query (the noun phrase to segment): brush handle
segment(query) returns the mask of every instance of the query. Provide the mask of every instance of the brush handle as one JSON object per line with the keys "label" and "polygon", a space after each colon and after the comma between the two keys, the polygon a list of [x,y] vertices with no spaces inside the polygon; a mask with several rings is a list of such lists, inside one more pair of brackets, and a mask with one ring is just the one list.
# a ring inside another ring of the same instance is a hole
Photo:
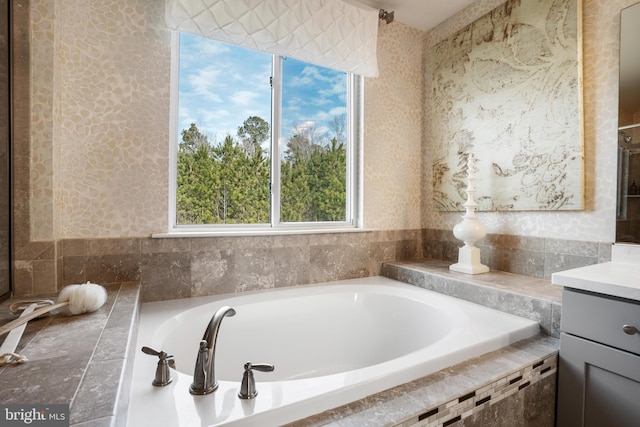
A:
{"label": "brush handle", "polygon": [[[26,327],[26,323],[15,328],[9,333],[0,347],[0,356],[8,353],[14,353]],[[20,317],[26,317],[36,309],[37,303],[33,303],[25,308]]]}
{"label": "brush handle", "polygon": [[48,306],[35,311],[28,315],[20,317],[0,327],[0,336],[1,336],[9,332],[13,329],[33,319],[49,312],[55,309],[63,307],[69,304],[69,301],[65,301],[60,303]]}

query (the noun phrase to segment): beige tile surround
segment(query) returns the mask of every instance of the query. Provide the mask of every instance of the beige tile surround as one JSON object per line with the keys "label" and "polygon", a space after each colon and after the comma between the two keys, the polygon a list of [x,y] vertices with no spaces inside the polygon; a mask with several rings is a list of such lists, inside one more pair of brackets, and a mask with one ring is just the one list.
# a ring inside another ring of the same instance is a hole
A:
{"label": "beige tile surround", "polygon": [[419,230],[407,230],[394,232],[372,232],[287,236],[184,238],[76,239],[63,240],[56,244],[42,245],[39,259],[23,260],[16,264],[26,266],[19,277],[24,282],[16,283],[16,291],[39,290],[37,282],[41,278],[40,263],[59,268],[61,282],[52,286],[91,281],[96,283],[133,280],[141,283],[143,302],[244,291],[378,275],[383,262],[395,259],[415,259],[420,257]]}
{"label": "beige tile surround", "polygon": [[[611,243],[510,235],[506,234],[489,234],[475,245],[481,250],[481,262],[492,269],[541,279],[550,280],[552,273],[593,264],[611,261]],[[457,240],[449,230],[424,229],[422,233],[423,258],[448,261],[452,263],[457,262],[458,252],[461,242]]]}
{"label": "beige tile surround", "polygon": [[[69,239],[56,242],[33,242],[23,250],[16,253],[14,285],[15,295],[29,295],[55,291],[67,284],[89,281],[100,283],[136,281],[142,285],[142,301],[152,301],[245,291],[379,275],[385,262],[402,260],[433,259],[453,263],[457,258],[457,248],[462,245],[447,230],[400,230],[317,235],[240,237],[86,239]],[[502,235],[490,235],[479,243],[483,261],[493,269],[548,281],[552,272],[608,261],[611,256],[611,245],[594,242],[570,241]]]}

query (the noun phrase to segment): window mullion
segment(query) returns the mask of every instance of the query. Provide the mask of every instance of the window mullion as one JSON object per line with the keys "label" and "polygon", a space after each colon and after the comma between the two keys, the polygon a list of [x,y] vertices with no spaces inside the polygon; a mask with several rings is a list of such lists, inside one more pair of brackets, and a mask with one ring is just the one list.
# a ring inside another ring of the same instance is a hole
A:
{"label": "window mullion", "polygon": [[273,55],[272,64],[272,73],[271,84],[272,96],[271,141],[271,227],[277,227],[280,223],[280,198],[281,194],[280,190],[281,186],[280,173],[280,148],[282,107],[282,57],[278,55]]}
{"label": "window mullion", "polygon": [[364,131],[362,119],[364,116],[364,104],[363,100],[364,92],[364,78],[360,76],[351,74],[349,77],[349,85],[350,93],[348,97],[348,101],[351,105],[348,110],[351,116],[348,120],[350,143],[349,152],[352,157],[347,164],[350,169],[350,177],[349,182],[351,186],[347,194],[351,199],[349,205],[351,212],[350,220],[353,225],[357,227],[363,227],[363,187],[364,179],[363,175],[364,167]]}
{"label": "window mullion", "polygon": [[346,195],[345,200],[346,204],[345,209],[345,221],[353,223],[353,205],[354,171],[353,165],[354,151],[354,140],[353,113],[354,103],[352,102],[353,98],[353,74],[347,74],[347,83],[346,112],[347,116],[346,143],[347,149],[346,172],[345,187],[346,185]]}
{"label": "window mullion", "polygon": [[170,85],[170,111],[169,134],[169,152],[170,164],[168,173],[169,177],[168,187],[169,185],[168,216],[169,231],[175,231],[178,225],[177,216],[177,180],[178,136],[179,87],[179,82],[180,40],[180,33],[176,32],[171,32],[171,62]]}

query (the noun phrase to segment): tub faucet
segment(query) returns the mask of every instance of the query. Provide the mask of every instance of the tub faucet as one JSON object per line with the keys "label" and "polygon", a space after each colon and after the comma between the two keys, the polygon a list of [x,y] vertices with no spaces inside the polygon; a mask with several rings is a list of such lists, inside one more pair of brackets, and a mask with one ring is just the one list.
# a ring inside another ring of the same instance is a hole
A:
{"label": "tub faucet", "polygon": [[215,376],[214,366],[215,362],[215,350],[218,332],[223,318],[229,316],[234,316],[237,312],[232,308],[227,306],[223,306],[216,311],[209,323],[199,344],[199,349],[194,371],[193,381],[189,389],[190,393],[196,395],[201,395],[208,394],[216,390],[218,386]]}

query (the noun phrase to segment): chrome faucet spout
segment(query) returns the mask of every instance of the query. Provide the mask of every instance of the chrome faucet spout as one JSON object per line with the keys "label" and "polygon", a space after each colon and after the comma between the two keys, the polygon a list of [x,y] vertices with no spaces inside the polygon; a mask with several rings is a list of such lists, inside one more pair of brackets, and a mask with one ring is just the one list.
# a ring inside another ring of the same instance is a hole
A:
{"label": "chrome faucet spout", "polygon": [[215,352],[218,332],[223,318],[234,316],[237,312],[232,308],[227,306],[223,306],[216,311],[205,330],[202,340],[199,344],[199,349],[194,372],[193,381],[189,390],[191,394],[200,395],[211,393],[217,389],[218,385],[215,375]]}

